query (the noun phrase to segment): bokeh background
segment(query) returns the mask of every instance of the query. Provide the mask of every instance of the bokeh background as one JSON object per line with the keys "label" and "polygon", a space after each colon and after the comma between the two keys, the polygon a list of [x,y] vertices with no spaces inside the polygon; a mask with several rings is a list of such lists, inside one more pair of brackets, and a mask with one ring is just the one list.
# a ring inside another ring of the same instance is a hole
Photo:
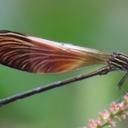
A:
{"label": "bokeh background", "polygon": [[[128,1],[124,0],[121,1],[117,0],[35,0],[0,0],[0,29],[4,29],[11,30],[28,34],[48,39],[57,41],[70,43],[86,47],[95,48],[107,52],[119,51],[120,52],[128,53]],[[8,105],[0,109],[0,128],[78,128],[86,124],[88,119],[96,117],[98,112],[103,110],[108,107],[111,101],[118,99],[122,94],[118,89],[116,85],[124,73],[122,72],[115,72],[104,76],[98,77],[100,76],[95,77],[85,80],[70,84],[71,85],[49,91]],[[24,72],[9,68],[5,66],[0,65],[0,97],[2,98],[26,90],[34,88],[40,85],[44,86],[49,83],[67,78],[83,73],[89,72],[94,70],[100,66],[96,66],[86,67],[76,71],[72,71],[68,73],[50,74],[33,74]],[[124,123],[116,125],[123,128]],[[128,125],[126,120],[124,128]]]}

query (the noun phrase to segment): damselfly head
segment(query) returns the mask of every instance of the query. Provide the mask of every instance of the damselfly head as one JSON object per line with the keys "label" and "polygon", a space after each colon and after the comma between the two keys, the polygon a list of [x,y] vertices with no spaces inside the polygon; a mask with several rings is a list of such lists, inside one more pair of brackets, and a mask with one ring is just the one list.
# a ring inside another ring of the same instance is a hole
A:
{"label": "damselfly head", "polygon": [[128,56],[122,53],[113,53],[109,59],[108,61],[109,65],[110,65],[121,70],[128,71]]}

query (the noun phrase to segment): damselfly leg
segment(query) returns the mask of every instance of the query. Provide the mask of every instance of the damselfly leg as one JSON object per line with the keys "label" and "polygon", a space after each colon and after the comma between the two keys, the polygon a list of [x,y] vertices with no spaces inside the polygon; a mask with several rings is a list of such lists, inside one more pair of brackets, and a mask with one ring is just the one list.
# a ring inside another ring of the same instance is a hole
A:
{"label": "damselfly leg", "polygon": [[124,86],[123,86],[126,81],[128,78],[128,70],[118,83],[117,85],[120,90],[124,93],[128,93],[127,92],[124,88]]}

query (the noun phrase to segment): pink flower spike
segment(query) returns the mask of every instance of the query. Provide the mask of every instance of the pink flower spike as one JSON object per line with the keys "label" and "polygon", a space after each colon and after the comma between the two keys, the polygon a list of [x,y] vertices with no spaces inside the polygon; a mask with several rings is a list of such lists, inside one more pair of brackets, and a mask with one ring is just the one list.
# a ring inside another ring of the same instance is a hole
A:
{"label": "pink flower spike", "polygon": [[115,102],[112,102],[109,109],[111,113],[115,113],[119,111],[120,107],[119,109],[119,104]]}
{"label": "pink flower spike", "polygon": [[123,111],[125,110],[126,106],[124,102],[122,102],[118,104],[120,110]]}
{"label": "pink flower spike", "polygon": [[110,114],[111,115],[109,111],[105,110],[104,112],[100,112],[99,115],[100,119],[104,121],[106,121],[110,118]]}
{"label": "pink flower spike", "polygon": [[114,121],[121,121],[127,118],[128,118],[128,111],[127,113],[128,107],[128,94],[126,94],[122,99],[122,101],[118,102],[112,102],[109,108],[107,109],[109,110],[105,110],[102,112],[100,112],[98,117],[96,118],[98,119],[93,120],[89,120],[87,127],[84,128],[103,128],[107,126],[111,127],[115,127],[116,126],[116,122]]}
{"label": "pink flower spike", "polygon": [[100,120],[89,120],[88,125],[88,127],[86,128],[98,128],[96,127],[100,126],[101,123]]}

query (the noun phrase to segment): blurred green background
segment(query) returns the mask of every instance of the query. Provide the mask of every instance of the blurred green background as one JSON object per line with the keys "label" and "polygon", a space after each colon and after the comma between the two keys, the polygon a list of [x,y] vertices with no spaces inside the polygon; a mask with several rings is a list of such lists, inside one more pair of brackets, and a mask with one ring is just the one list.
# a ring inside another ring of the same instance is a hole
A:
{"label": "blurred green background", "polygon": [[[124,0],[121,1],[117,0],[35,0],[0,0],[0,29],[4,29],[11,30],[28,34],[52,40],[70,43],[82,46],[94,48],[107,52],[119,51],[120,52],[128,53],[128,1]],[[8,105],[0,109],[0,128],[78,128],[86,124],[88,119],[96,117],[98,112],[103,110],[108,107],[111,101],[119,98],[122,94],[118,89],[116,85],[119,80],[123,74],[122,72],[115,72],[101,77],[97,76],[92,78],[71,84],[67,86],[34,96]],[[0,65],[0,98],[4,97],[21,92],[25,90],[31,89],[40,85],[44,85],[51,82],[71,77],[81,73],[84,73],[95,70],[98,66],[93,66],[68,73],[50,74],[33,74],[24,72],[9,68],[5,66]]]}

